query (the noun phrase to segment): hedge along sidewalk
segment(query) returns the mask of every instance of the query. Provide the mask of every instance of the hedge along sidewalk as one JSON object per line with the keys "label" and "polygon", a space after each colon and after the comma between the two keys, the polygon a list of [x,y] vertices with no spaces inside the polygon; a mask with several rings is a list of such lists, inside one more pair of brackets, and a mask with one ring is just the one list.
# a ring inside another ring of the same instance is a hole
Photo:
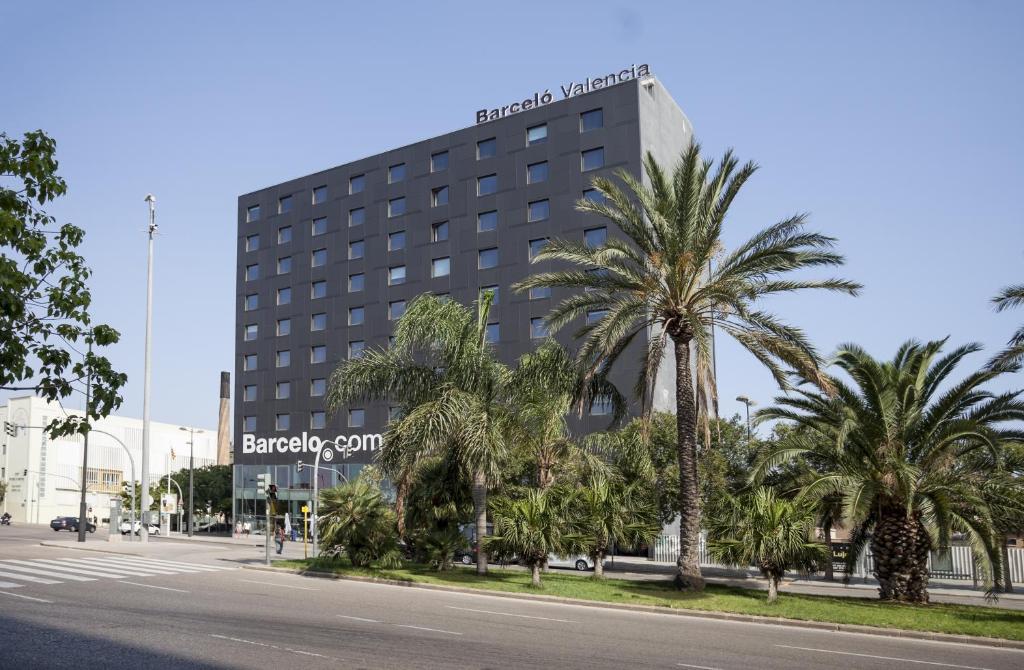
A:
{"label": "hedge along sidewalk", "polygon": [[530,573],[492,568],[485,578],[467,570],[456,570],[440,573],[420,565],[389,570],[350,567],[347,563],[329,568],[315,568],[310,560],[274,561],[275,567],[243,566],[250,569],[433,589],[610,608],[829,630],[1024,649],[1024,612],[967,605],[949,605],[909,606],[864,599],[784,594],[775,605],[768,605],[762,592],[711,584],[703,594],[680,593],[673,588],[670,581],[595,580],[573,575],[545,574],[542,592],[529,586]]}

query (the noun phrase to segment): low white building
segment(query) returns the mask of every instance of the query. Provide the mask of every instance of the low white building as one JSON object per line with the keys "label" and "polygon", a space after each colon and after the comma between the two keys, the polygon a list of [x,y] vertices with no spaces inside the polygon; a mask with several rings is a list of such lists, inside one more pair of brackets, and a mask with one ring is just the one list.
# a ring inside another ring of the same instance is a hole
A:
{"label": "low white building", "polygon": [[[47,523],[56,516],[78,516],[82,473],[83,439],[80,434],[51,440],[42,428],[55,418],[83,414],[33,396],[8,398],[6,406],[0,406],[0,420],[5,429],[1,434],[0,479],[8,484],[2,510],[10,513],[15,522]],[[110,416],[95,423],[89,439],[87,478],[87,502],[97,520],[108,520],[111,500],[118,499],[123,481],[141,480],[141,459],[143,424],[140,419]],[[150,481],[166,480],[166,474],[188,468],[190,432],[179,425],[151,422],[150,451]],[[195,428],[194,463],[196,468],[216,464],[217,448],[216,429]]]}

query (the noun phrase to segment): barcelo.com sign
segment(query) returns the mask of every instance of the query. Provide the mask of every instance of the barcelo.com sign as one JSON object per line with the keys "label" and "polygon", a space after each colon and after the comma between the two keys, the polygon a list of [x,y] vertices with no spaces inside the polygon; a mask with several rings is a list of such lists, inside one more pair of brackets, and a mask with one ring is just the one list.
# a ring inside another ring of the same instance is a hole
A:
{"label": "barcelo.com sign", "polygon": [[242,436],[242,454],[307,453],[317,453],[325,446],[330,447],[320,456],[326,460],[332,460],[335,449],[351,452],[365,451],[374,452],[382,447],[382,435],[378,433],[373,434],[339,435],[332,440],[323,440],[316,436],[310,436],[305,431],[299,436],[290,436],[263,438],[247,433]]}

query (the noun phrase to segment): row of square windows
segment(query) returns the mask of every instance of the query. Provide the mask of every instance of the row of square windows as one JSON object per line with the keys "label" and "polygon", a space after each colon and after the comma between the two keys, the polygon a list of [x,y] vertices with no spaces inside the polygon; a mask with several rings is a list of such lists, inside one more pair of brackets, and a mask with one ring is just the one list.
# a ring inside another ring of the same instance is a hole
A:
{"label": "row of square windows", "polygon": [[[603,110],[599,108],[580,114],[580,131],[585,132],[603,127]],[[603,166],[603,147],[581,152],[581,169],[587,171]],[[541,144],[547,141],[547,123],[526,128],[526,146]],[[477,142],[477,161],[497,156],[497,139],[492,137]],[[445,150],[431,154],[430,169],[432,173],[448,170],[449,152]],[[528,182],[547,180],[547,161],[528,166]],[[406,163],[400,163],[388,167],[388,183],[396,183],[406,180]],[[363,192],[365,188],[366,174],[358,174],[350,177],[348,191],[349,195]],[[325,184],[312,189],[312,204],[316,205],[326,202],[328,198],[328,189]],[[282,214],[292,211],[293,195],[286,195],[278,199],[277,213]],[[246,222],[252,222],[260,220],[260,204],[247,207]],[[478,195],[487,195],[480,192],[480,179],[494,179],[493,187],[496,191],[496,175],[478,178]],[[447,186],[444,186],[444,201],[447,202]],[[434,189],[436,195],[440,189]],[[435,206],[442,203],[433,202]],[[540,178],[531,180],[535,176]],[[532,175],[535,170],[538,174]]]}
{"label": "row of square windows", "polygon": [[[545,199],[528,202],[527,222],[537,222],[547,220],[550,216],[550,201]],[[488,232],[496,230],[498,226],[498,210],[491,210],[477,213],[477,232]],[[449,221],[441,221],[431,224],[431,242],[447,241],[449,237]],[[315,237],[327,234],[327,217],[319,217],[311,221],[311,235]],[[354,227],[365,223],[365,208],[358,208],[349,212],[349,227]],[[280,227],[277,232],[277,245],[290,243],[293,238],[293,226]],[[254,252],[260,248],[260,234],[255,233],[245,236],[245,252]],[[585,189],[583,193],[583,199],[595,202],[603,201],[603,195],[595,189]],[[401,239],[403,249],[405,231],[398,231],[389,235],[389,250],[397,250],[391,243],[392,238]],[[362,240],[351,242],[349,246],[355,245],[361,255],[357,256],[348,255],[350,259],[362,258]]]}
{"label": "row of square windows", "polygon": [[[478,270],[493,269],[499,265],[499,250],[496,246],[478,250]],[[607,238],[607,227],[602,226],[584,230],[584,242],[588,247],[595,248],[604,244]],[[449,276],[451,267],[449,256],[431,259],[431,278]],[[406,265],[397,265],[388,268],[388,285],[396,285],[406,283]],[[388,235],[388,251],[398,251],[406,248],[406,231],[394,231]],[[347,260],[358,260],[365,257],[365,240],[349,242]],[[327,264],[327,247],[311,251],[310,262],[312,268],[322,267]],[[532,261],[548,242],[548,238],[539,238],[528,241],[528,258]],[[279,257],[276,263],[276,275],[289,274],[292,270],[293,256]],[[442,222],[433,226],[432,235],[434,241],[446,241],[448,234],[448,222]],[[364,286],[364,273],[350,274],[349,292],[362,291]],[[259,263],[247,265],[245,269],[245,282],[254,281],[260,278]],[[358,278],[355,284],[350,280],[354,277]],[[320,296],[315,295],[315,289],[311,295],[315,298]]]}

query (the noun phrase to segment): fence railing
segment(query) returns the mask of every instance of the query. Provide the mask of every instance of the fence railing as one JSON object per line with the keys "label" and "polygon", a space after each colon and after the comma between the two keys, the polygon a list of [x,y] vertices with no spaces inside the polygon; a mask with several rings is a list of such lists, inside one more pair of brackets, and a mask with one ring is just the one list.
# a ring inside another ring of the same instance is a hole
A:
{"label": "fence railing", "polygon": [[[942,551],[933,551],[929,557],[928,566],[932,578],[979,582],[981,572],[976,566],[968,546],[957,545]],[[679,535],[661,535],[654,541],[653,552],[653,561],[675,562],[679,554]],[[1024,548],[1009,548],[1008,568],[1011,580],[1015,584],[1024,584]],[[873,569],[873,558],[869,550],[862,553],[855,565],[853,576],[861,578],[871,576]],[[699,544],[699,559],[702,567],[710,567],[725,568],[730,567],[713,562],[707,550],[706,535],[702,532]]]}

